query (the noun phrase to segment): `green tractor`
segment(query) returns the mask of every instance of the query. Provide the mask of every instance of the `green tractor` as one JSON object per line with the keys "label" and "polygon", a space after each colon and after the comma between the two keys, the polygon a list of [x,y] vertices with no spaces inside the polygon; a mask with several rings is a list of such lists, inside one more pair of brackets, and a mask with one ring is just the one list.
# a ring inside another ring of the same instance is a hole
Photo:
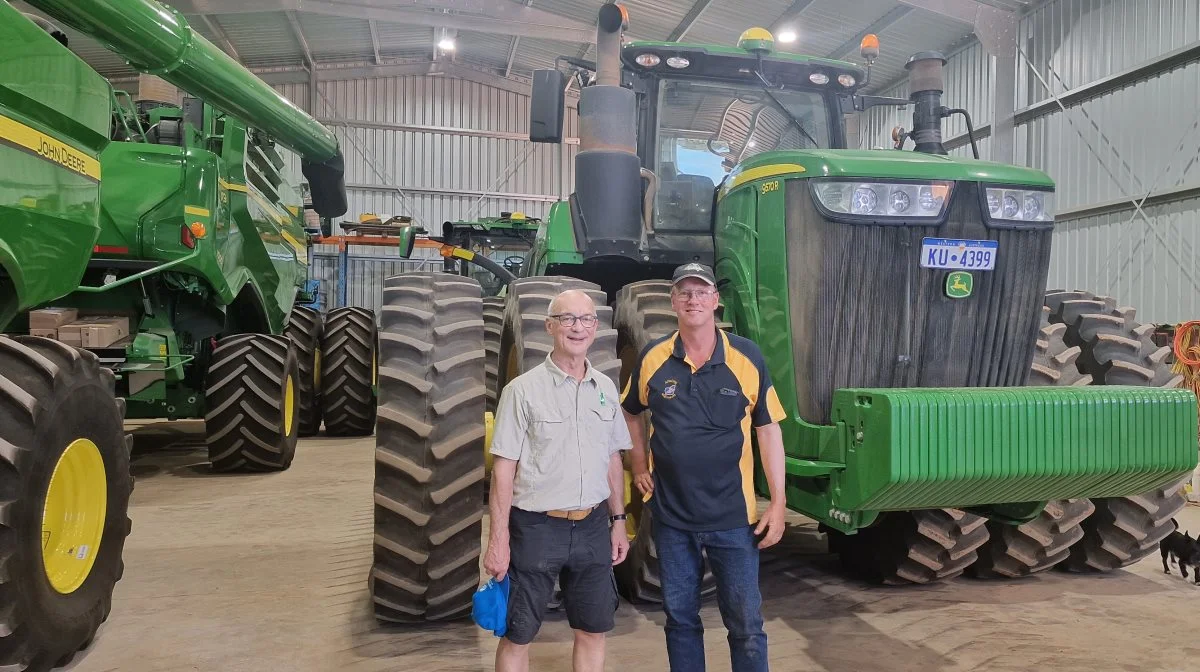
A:
{"label": "green tractor", "polygon": [[[312,207],[323,216],[340,216],[346,208],[339,144],[330,132],[192,30],[181,15],[151,0],[32,0],[51,20],[22,13],[0,1],[0,219],[0,414],[0,485],[6,493],[0,556],[9,577],[0,591],[0,606],[7,615],[0,641],[0,668],[42,670],[66,662],[91,640],[110,610],[112,590],[121,573],[131,479],[124,418],[204,418],[212,470],[278,471],[289,468],[299,436],[316,432],[323,418],[328,434],[371,434],[374,423],[375,316],[351,307],[321,314],[302,308],[309,256],[299,191],[282,152],[296,152],[312,192]],[[142,71],[151,71],[188,94],[176,100],[138,99],[119,91],[69,50],[67,34],[53,21],[92,36]]]}
{"label": "green tractor", "polygon": [[[1045,291],[1053,226],[1054,183],[1037,170],[948,156],[940,141],[942,56],[928,51],[909,60],[912,96],[900,100],[860,95],[869,71],[852,63],[777,52],[767,30],[749,29],[736,47],[620,40],[628,17],[618,4],[600,8],[596,64],[565,60],[596,75],[582,90],[574,194],[552,207],[519,278],[508,285],[497,365],[497,389],[544,359],[551,346],[542,323],[555,293],[577,287],[594,296],[601,318],[591,362],[623,387],[634,356],[675,327],[668,279],[674,267],[694,260],[715,266],[725,327],[760,344],[785,410],[786,492],[788,507],[818,522],[847,571],[872,583],[923,584],[967,573],[980,577],[1023,577],[1053,568],[1098,573],[1129,565],[1151,553],[1184,503],[1179,487],[1197,464],[1197,409],[1151,338],[1153,326],[1138,324],[1133,309],[1087,292]],[[486,391],[480,287],[467,279],[427,272],[389,278],[383,311],[380,427],[377,435],[375,564],[370,577],[378,619],[386,621],[438,620],[467,614],[476,584],[486,429],[481,421]],[[913,150],[847,150],[846,116],[879,105],[914,105]],[[629,497],[630,557],[617,568],[620,591],[633,601],[661,602],[656,555],[641,497]],[[555,70],[535,72],[530,128],[533,141],[561,142],[565,75]],[[756,465],[758,494],[767,494],[760,465]]]}

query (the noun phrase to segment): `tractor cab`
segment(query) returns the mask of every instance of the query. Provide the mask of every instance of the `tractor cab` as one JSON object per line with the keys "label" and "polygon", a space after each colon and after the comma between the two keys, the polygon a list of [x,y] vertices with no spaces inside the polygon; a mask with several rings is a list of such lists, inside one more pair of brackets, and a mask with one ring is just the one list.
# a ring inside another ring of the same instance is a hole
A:
{"label": "tractor cab", "polygon": [[[869,66],[878,52],[878,41],[872,34],[862,43],[867,69],[848,62],[775,51],[773,36],[763,28],[750,28],[733,47],[669,42],[631,42],[620,45],[618,57],[603,55],[597,64],[567,57],[569,75],[580,82],[581,154],[592,153],[581,166],[604,165],[581,182],[569,200],[573,241],[583,254],[584,275],[603,285],[662,275],[661,268],[692,261],[714,264],[714,217],[718,190],[739,174],[738,166],[759,153],[847,148],[845,115],[879,104],[906,105],[908,100],[862,96],[857,93],[869,80]],[[563,97],[568,75],[556,70],[536,72],[531,110],[531,141],[561,142]],[[583,128],[599,117],[611,126],[632,126],[637,131],[604,143]],[[604,258],[605,273],[592,278],[585,269],[590,258]],[[619,167],[609,155],[624,142],[630,157]],[[613,200],[637,201],[635,212],[617,213]],[[633,262],[625,274],[611,272],[621,256]],[[634,184],[613,175],[640,170]],[[601,198],[611,202],[599,204],[589,217],[588,205]],[[605,82],[600,69],[620,70]],[[623,218],[628,224],[623,231],[613,230]],[[600,93],[604,88],[626,91]],[[612,243],[624,237],[629,244]]]}

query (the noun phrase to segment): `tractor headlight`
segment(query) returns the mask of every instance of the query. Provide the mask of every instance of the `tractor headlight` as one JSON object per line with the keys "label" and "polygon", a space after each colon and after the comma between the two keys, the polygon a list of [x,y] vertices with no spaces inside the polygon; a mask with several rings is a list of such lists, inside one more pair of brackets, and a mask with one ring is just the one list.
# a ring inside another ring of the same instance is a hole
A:
{"label": "tractor headlight", "polygon": [[949,181],[923,182],[872,182],[838,179],[812,179],[811,183],[816,200],[820,207],[835,218],[858,219],[894,219],[898,221],[932,221],[941,219],[946,211],[953,183]]}
{"label": "tractor headlight", "polygon": [[985,189],[985,203],[987,215],[990,221],[1012,223],[1041,223],[1054,222],[1054,192],[1050,191],[1013,188],[990,187]]}

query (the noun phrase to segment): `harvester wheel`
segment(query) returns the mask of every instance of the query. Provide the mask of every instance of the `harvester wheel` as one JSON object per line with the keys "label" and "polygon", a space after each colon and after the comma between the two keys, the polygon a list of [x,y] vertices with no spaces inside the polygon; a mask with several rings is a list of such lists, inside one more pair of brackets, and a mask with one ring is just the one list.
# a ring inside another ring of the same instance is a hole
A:
{"label": "harvester wheel", "polygon": [[114,397],[114,377],[92,354],[43,337],[0,337],[0,464],[0,485],[6,501],[0,528],[0,566],[4,566],[4,580],[0,587],[0,600],[4,605],[0,642],[0,669],[43,670],[69,662],[80,649],[87,647],[110,612],[112,593],[123,572],[122,551],[131,526],[126,512],[133,484],[123,426],[124,402]]}
{"label": "harvester wheel", "polygon": [[[1053,567],[1068,557],[1070,547],[1083,537],[1082,523],[1093,513],[1094,507],[1088,499],[1050,501],[1036,519],[1018,526],[988,520],[989,540],[978,551],[979,559],[967,572],[978,578],[1017,578],[1031,575]],[[1029,378],[1029,386],[1088,386],[1092,381],[1091,376],[1080,372],[1076,365],[1082,350],[1077,346],[1068,346],[1064,340],[1067,330],[1066,324],[1050,323],[1052,308],[1046,304],[1042,310],[1042,318]]]}
{"label": "harvester wheel", "polygon": [[485,328],[486,374],[487,396],[487,411],[494,412],[498,398],[498,372],[501,335],[503,330],[506,299],[502,297],[483,297],[483,316]]}
{"label": "harvester wheel", "polygon": [[330,311],[326,317],[322,343],[321,403],[326,432],[329,436],[368,436],[374,431],[376,422],[376,386],[378,370],[377,355],[378,339],[374,311],[359,307],[342,307]]}
{"label": "harvester wheel", "polygon": [[377,619],[384,622],[415,622],[447,620],[469,616],[478,584],[482,534],[485,424],[485,359],[481,288],[475,279],[445,273],[411,272],[388,278],[383,292],[379,421],[376,442],[374,497],[375,509],[374,560],[369,581]]}
{"label": "harvester wheel", "polygon": [[888,585],[925,584],[958,576],[977,559],[977,550],[989,539],[985,518],[956,509],[929,509],[882,513],[874,525],[859,530],[851,536],[830,531],[831,551],[837,552],[847,570],[865,580]]}
{"label": "harvester wheel", "polygon": [[[615,313],[617,317],[618,345],[621,364],[620,386],[623,390],[639,354],[652,341],[673,332],[678,327],[678,318],[671,306],[670,280],[647,280],[626,285],[618,291]],[[657,550],[651,534],[651,516],[649,508],[644,506],[640,494],[631,483],[627,485],[627,528],[632,542],[627,560],[615,568],[619,590],[631,602],[662,603],[662,593]],[[716,583],[706,558],[701,593],[703,599],[716,594]],[[645,412],[643,416],[648,428],[650,412]],[[631,475],[627,464],[627,482]]]}
{"label": "harvester wheel", "polygon": [[206,378],[206,426],[208,450],[212,469],[218,472],[238,470],[257,471],[287,470],[294,458],[299,426],[297,397],[299,370],[295,348],[287,337],[258,334],[239,334],[219,340],[214,350]]}
{"label": "harvester wheel", "polygon": [[294,306],[283,334],[292,340],[296,347],[299,366],[299,377],[297,383],[299,421],[299,436],[311,436],[318,433],[321,425],[320,393],[322,316],[318,311],[302,306]]}
{"label": "harvester wheel", "polygon": [[[1065,342],[1081,347],[1080,369],[1093,377],[1093,384],[1177,387],[1182,377],[1173,373],[1168,362],[1170,347],[1158,346],[1152,342],[1153,325],[1137,323],[1134,308],[1117,306],[1114,300],[1084,292],[1048,292],[1046,304],[1052,308],[1052,320],[1066,324]],[[1154,552],[1160,541],[1174,529],[1172,519],[1187,503],[1180,489],[1189,476],[1179,481],[1136,496],[1092,499],[1096,511],[1083,522],[1083,538],[1071,546],[1069,557],[1059,566],[1069,571],[1084,572],[1107,571],[1128,566]]]}

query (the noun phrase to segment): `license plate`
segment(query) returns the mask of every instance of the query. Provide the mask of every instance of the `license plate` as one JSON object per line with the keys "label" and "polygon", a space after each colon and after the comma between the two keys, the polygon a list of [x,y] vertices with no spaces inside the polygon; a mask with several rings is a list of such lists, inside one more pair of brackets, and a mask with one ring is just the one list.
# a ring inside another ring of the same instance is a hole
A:
{"label": "license plate", "polygon": [[994,270],[999,242],[990,240],[969,240],[930,238],[924,238],[922,242],[920,266],[926,268],[969,270]]}

